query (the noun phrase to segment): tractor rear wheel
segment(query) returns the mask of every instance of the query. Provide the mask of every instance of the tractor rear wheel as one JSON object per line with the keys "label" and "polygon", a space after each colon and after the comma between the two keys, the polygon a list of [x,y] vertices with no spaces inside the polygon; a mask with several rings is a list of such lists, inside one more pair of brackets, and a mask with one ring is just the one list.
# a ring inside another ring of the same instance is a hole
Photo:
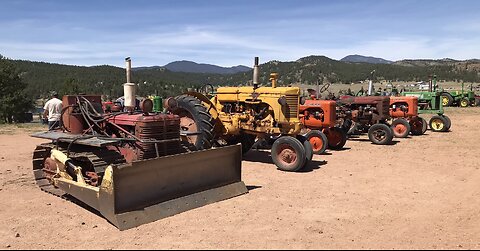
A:
{"label": "tractor rear wheel", "polygon": [[328,148],[332,150],[341,150],[345,146],[347,139],[347,134],[345,131],[338,127],[332,127],[334,128],[329,128],[324,130],[325,135],[327,136],[328,142]]}
{"label": "tractor rear wheel", "polygon": [[448,107],[448,106],[452,106],[452,105],[454,101],[454,100],[451,94],[446,92],[441,94],[442,96],[442,100],[443,106]]}
{"label": "tractor rear wheel", "polygon": [[447,119],[444,118],[446,117],[436,115],[431,118],[429,124],[432,131],[437,132],[445,132],[448,130],[447,125],[448,127],[448,123]]}
{"label": "tractor rear wheel", "polygon": [[292,172],[297,171],[304,167],[307,157],[306,150],[303,144],[297,139],[293,137],[289,136],[282,136],[275,141],[272,146],[271,153],[272,160],[279,170]]}
{"label": "tractor rear wheel", "polygon": [[411,129],[411,134],[416,136],[424,134],[424,130],[423,132],[424,127],[426,127],[426,120],[424,123],[424,120],[422,118],[418,117],[413,117],[409,122]]}
{"label": "tractor rear wheel", "polygon": [[213,132],[213,121],[212,117],[200,100],[195,97],[188,95],[181,95],[176,98],[178,105],[176,109],[172,111],[172,112],[180,117],[181,134],[182,141],[196,147],[199,150],[208,149],[212,147],[212,143],[214,139]]}
{"label": "tractor rear wheel", "polygon": [[371,126],[368,132],[368,136],[370,140],[373,144],[382,145],[392,144],[391,143],[393,139],[393,130],[388,126],[384,124],[373,124],[375,125]]}
{"label": "tractor rear wheel", "polygon": [[321,154],[325,153],[326,150],[328,145],[328,140],[326,135],[322,132],[318,130],[312,130],[307,133],[303,136],[307,139],[306,140],[310,142],[314,154]]}
{"label": "tractor rear wheel", "polygon": [[392,126],[391,127],[393,131],[395,137],[400,138],[405,138],[410,134],[411,128],[411,127],[408,121],[403,118],[398,118],[392,122]]}
{"label": "tractor rear wheel", "polygon": [[467,107],[471,106],[470,105],[470,100],[467,98],[462,98],[460,102],[460,106],[464,108]]}

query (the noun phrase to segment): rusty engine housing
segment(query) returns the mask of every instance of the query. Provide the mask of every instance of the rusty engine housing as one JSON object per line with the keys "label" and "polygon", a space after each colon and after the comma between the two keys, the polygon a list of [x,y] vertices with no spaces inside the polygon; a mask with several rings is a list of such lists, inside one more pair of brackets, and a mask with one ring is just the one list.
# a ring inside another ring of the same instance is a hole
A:
{"label": "rusty engine housing", "polygon": [[78,99],[87,100],[91,103],[97,113],[101,114],[107,120],[98,123],[99,129],[104,131],[109,137],[116,138],[133,138],[132,143],[111,147],[108,149],[119,151],[124,157],[127,162],[165,156],[182,153],[183,149],[179,140],[180,136],[180,120],[178,116],[169,114],[161,114],[141,112],[120,113],[114,114],[104,113],[101,102],[101,97],[96,95],[86,95],[74,96],[63,96],[63,101],[64,111],[62,115],[62,119],[65,129],[73,134],[82,135],[89,127],[82,115],[77,104]]}
{"label": "rusty engine housing", "polygon": [[[126,131],[132,133],[141,141],[137,141],[134,145],[127,145],[120,148],[121,153],[124,155],[127,162],[171,155],[181,153],[182,149],[179,139],[180,137],[180,120],[178,116],[166,114],[122,114],[108,119]],[[123,136],[124,132],[114,127],[108,126],[108,130],[113,134],[117,136]],[[159,143],[148,143],[149,140],[162,141]]]}
{"label": "rusty engine housing", "polygon": [[383,121],[387,120],[390,116],[390,96],[368,96],[364,97],[342,96],[337,102],[337,117],[345,119],[350,119],[355,122],[359,122],[363,124],[370,125]]}

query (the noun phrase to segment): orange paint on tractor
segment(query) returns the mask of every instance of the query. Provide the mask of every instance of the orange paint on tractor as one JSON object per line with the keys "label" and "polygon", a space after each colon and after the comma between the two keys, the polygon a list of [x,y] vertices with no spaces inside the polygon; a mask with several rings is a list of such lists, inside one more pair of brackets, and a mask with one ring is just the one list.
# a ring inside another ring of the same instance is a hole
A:
{"label": "orange paint on tractor", "polygon": [[300,116],[302,124],[306,127],[310,129],[320,129],[334,127],[336,122],[336,102],[328,100],[306,100],[304,105],[300,105]]}
{"label": "orange paint on tractor", "polygon": [[409,96],[403,96],[395,97],[397,96],[393,96],[391,97],[390,98],[390,116],[393,118],[408,118],[417,117],[418,115],[418,99],[417,97]]}

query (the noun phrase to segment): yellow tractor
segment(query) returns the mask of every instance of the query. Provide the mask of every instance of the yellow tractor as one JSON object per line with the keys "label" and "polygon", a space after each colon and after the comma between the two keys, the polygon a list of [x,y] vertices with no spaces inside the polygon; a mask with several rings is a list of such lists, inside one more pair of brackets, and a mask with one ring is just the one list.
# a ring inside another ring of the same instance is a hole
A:
{"label": "yellow tractor", "polygon": [[272,160],[279,169],[285,171],[298,171],[310,163],[313,153],[311,145],[300,133],[302,126],[299,116],[299,109],[300,87],[277,87],[278,74],[274,73],[270,74],[271,86],[263,87],[259,85],[259,73],[258,58],[256,56],[253,73],[253,86],[237,87],[220,87],[209,95],[198,92],[188,92],[175,98],[178,104],[172,112],[180,117],[182,139],[198,149],[207,149],[215,145],[231,145],[241,143],[243,153],[249,151],[257,139],[265,139],[272,142],[271,153]]}

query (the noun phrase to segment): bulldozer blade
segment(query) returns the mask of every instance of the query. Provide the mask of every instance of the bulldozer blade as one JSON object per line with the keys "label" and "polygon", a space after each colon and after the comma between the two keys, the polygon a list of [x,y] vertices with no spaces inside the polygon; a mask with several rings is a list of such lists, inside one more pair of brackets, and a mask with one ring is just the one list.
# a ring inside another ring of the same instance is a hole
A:
{"label": "bulldozer blade", "polygon": [[62,179],[57,180],[57,186],[66,192],[100,212],[105,218],[119,229],[124,230],[164,218],[199,207],[248,193],[246,186],[241,180],[241,164],[242,158],[240,145],[229,146],[169,156],[159,158],[140,161],[118,166],[113,165],[108,167],[105,172],[102,183],[99,188],[92,188],[77,186],[75,182]]}

